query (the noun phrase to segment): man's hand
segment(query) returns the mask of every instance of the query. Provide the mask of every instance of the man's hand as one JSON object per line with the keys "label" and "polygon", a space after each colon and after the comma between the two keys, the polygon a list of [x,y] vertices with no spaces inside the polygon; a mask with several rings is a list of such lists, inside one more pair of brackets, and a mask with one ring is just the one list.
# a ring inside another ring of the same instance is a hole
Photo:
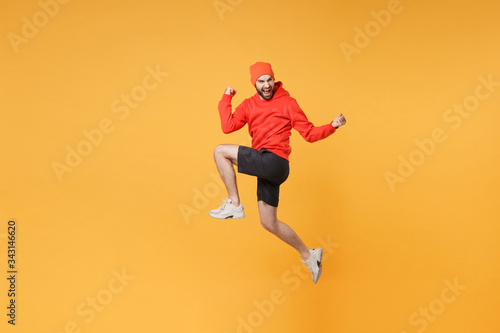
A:
{"label": "man's hand", "polygon": [[236,94],[237,91],[230,87],[227,87],[225,91],[225,95],[226,94],[232,97]]}
{"label": "man's hand", "polygon": [[341,113],[336,117],[332,123],[332,126],[335,128],[337,128],[345,124],[346,124],[346,120],[343,114]]}

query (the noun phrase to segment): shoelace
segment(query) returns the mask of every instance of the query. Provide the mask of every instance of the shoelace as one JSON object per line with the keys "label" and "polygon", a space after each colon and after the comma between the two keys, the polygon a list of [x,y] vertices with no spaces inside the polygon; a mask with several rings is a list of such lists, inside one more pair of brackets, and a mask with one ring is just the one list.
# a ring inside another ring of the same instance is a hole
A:
{"label": "shoelace", "polygon": [[223,210],[226,206],[228,203],[226,200],[228,199],[221,199],[222,204],[220,205],[218,209],[221,210]]}

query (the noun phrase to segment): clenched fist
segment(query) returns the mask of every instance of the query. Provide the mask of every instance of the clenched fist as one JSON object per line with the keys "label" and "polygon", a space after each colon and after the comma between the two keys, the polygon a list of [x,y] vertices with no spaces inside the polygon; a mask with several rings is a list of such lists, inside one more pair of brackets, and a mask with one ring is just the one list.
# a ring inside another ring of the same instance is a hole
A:
{"label": "clenched fist", "polygon": [[345,124],[346,124],[346,120],[343,114],[341,113],[336,117],[332,123],[332,126],[336,128],[337,128]]}
{"label": "clenched fist", "polygon": [[237,91],[230,87],[227,87],[225,91],[225,95],[226,94],[232,97],[236,94]]}

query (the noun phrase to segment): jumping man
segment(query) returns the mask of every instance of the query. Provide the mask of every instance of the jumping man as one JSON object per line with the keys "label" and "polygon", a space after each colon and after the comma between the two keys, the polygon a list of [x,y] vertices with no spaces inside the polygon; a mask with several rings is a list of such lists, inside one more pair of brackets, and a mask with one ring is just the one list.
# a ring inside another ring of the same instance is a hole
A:
{"label": "jumping man", "polygon": [[220,175],[228,192],[228,196],[220,207],[209,212],[210,216],[220,219],[232,218],[237,219],[245,217],[244,209],[241,204],[237,187],[234,165],[238,166],[238,172],[257,177],[257,195],[260,220],[263,227],[297,250],[310,271],[314,282],[318,281],[322,271],[322,249],[309,249],[290,226],[278,220],[277,213],[280,186],[289,176],[289,157],[291,150],[289,143],[292,128],[298,131],[307,142],[315,142],[329,136],[347,122],[341,113],[333,122],[316,128],[308,119],[297,103],[283,87],[282,82],[275,82],[273,71],[269,63],[258,62],[250,67],[251,81],[258,93],[243,101],[232,114],[231,100],[237,91],[228,86],[218,106],[222,130],[226,134],[239,130],[247,123],[252,141],[252,147],[233,145],[218,145],[214,151],[214,158]]}

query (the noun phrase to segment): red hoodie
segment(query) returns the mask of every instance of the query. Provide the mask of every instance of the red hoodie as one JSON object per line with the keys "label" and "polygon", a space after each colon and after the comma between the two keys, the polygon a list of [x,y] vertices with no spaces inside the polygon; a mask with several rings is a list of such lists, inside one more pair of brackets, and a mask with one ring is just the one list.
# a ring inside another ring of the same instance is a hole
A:
{"label": "red hoodie", "polygon": [[313,123],[309,122],[306,116],[297,103],[282,86],[282,82],[276,82],[274,96],[269,100],[262,100],[257,93],[253,96],[243,101],[232,114],[231,95],[224,94],[218,106],[221,122],[222,131],[227,134],[238,130],[248,123],[248,127],[249,133],[252,138],[252,148],[257,150],[266,149],[288,160],[291,152],[291,148],[289,144],[292,128],[298,131],[305,140],[309,142],[314,142],[325,138],[334,133],[336,129],[330,123],[320,127],[315,127]]}

